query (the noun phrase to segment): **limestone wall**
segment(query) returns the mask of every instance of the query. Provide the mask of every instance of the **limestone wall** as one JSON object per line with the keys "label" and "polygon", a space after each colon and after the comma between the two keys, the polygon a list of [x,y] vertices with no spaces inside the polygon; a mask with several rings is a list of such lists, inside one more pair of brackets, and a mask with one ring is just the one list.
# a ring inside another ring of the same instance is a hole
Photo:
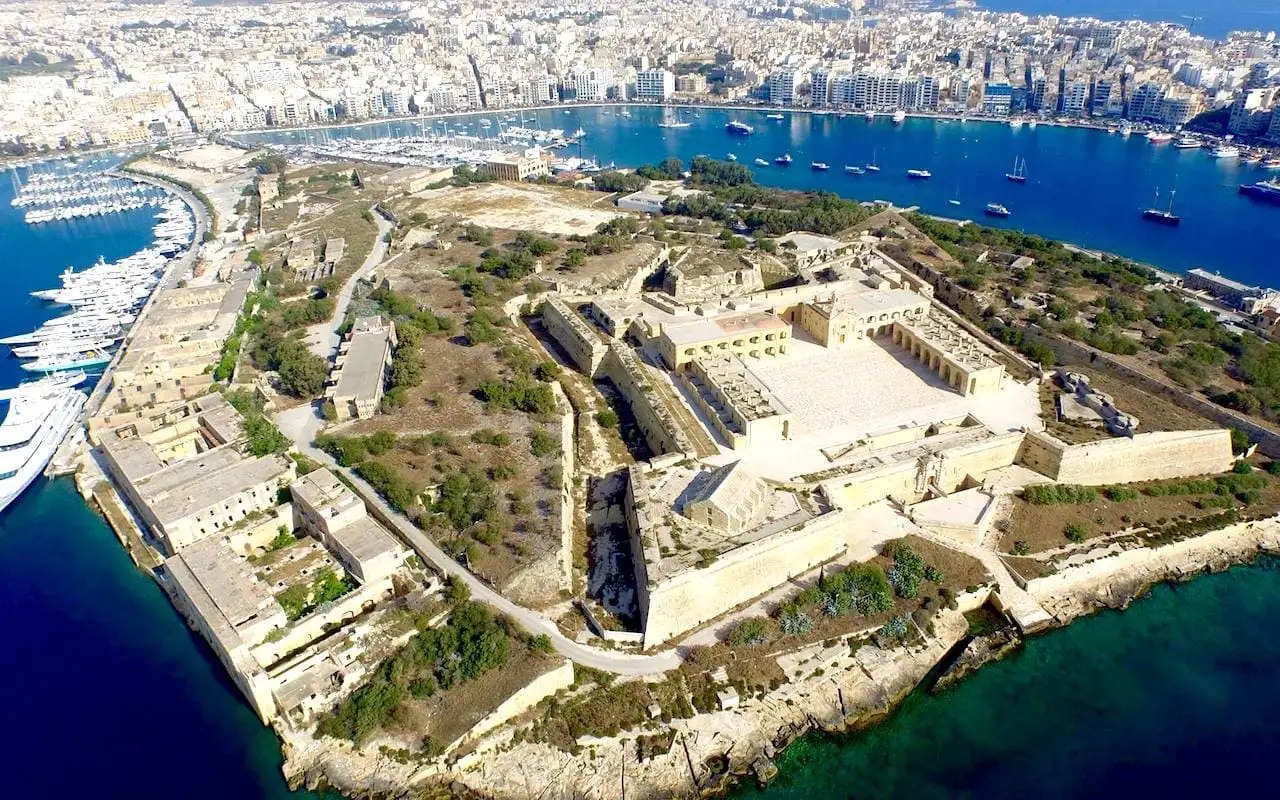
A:
{"label": "limestone wall", "polygon": [[846,539],[841,526],[841,514],[830,513],[810,520],[803,525],[765,538],[725,553],[707,567],[687,570],[670,579],[642,587],[640,595],[647,595],[647,603],[642,603],[645,647],[655,646],[717,617],[736,606],[772,590],[784,582],[842,554],[846,548]]}
{"label": "limestone wall", "polygon": [[1020,431],[995,436],[983,441],[946,450],[940,459],[940,470],[936,478],[937,485],[946,492],[951,492],[961,487],[970,475],[979,481],[986,472],[1015,464],[1025,435]]}
{"label": "limestone wall", "polygon": [[563,659],[557,667],[535,678],[525,687],[516,692],[504,701],[493,711],[478,722],[462,737],[449,747],[446,752],[450,752],[462,744],[479,737],[535,706],[544,699],[553,695],[560,690],[567,689],[574,683],[574,671],[572,662]]}
{"label": "limestone wall", "polygon": [[542,307],[542,319],[547,331],[570,357],[579,370],[589,376],[596,374],[607,351],[606,345],[577,313],[559,298],[553,296],[547,298]]}
{"label": "limestone wall", "polygon": [[559,557],[561,577],[561,589],[571,589],[573,570],[573,525],[575,514],[573,490],[576,472],[575,457],[575,416],[571,405],[560,384],[552,382],[551,386],[557,398],[557,405],[561,412],[561,469],[560,512],[559,517],[561,540]]}
{"label": "limestone wall", "polygon": [[601,364],[601,374],[609,378],[623,395],[649,447],[656,454],[681,453],[694,458],[698,452],[695,444],[664,400],[655,384],[659,377],[649,374],[650,369],[624,344],[614,343],[609,345],[607,354]]}
{"label": "limestone wall", "polygon": [[849,475],[830,479],[821,483],[822,491],[834,505],[843,508],[856,508],[891,497],[901,501],[918,499],[916,486],[920,467],[915,461],[904,461]]}
{"label": "limestone wall", "polygon": [[1234,460],[1229,431],[1221,428],[1195,431],[1153,432],[1077,445],[1067,445],[1044,433],[1028,432],[1020,457],[1022,463],[1060,482],[1088,485],[1098,485],[1178,478],[1223,472],[1230,469]]}

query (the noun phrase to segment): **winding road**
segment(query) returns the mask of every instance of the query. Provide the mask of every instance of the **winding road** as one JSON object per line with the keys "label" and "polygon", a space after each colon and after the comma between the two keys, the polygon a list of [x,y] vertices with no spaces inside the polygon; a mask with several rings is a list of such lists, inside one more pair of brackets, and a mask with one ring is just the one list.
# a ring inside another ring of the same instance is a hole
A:
{"label": "winding road", "polygon": [[[388,525],[424,560],[445,576],[456,576],[468,586],[472,598],[509,617],[531,632],[546,634],[557,652],[576,663],[588,667],[627,676],[657,675],[679,667],[683,661],[675,648],[649,655],[623,653],[586,646],[566,637],[551,619],[538,612],[511,601],[460,565],[402,515],[390,507],[372,487],[348,469],[341,467],[327,454],[314,446],[314,439],[325,423],[316,403],[286,410],[276,415],[275,420],[281,431],[291,439],[299,452],[347,478],[366,504],[383,523]],[[311,351],[328,359],[337,349],[341,338],[338,333],[358,281],[369,274],[384,258],[388,248],[384,238],[393,223],[375,211],[379,232],[373,249],[363,264],[344,284],[339,294],[332,320],[308,328],[307,339]]]}

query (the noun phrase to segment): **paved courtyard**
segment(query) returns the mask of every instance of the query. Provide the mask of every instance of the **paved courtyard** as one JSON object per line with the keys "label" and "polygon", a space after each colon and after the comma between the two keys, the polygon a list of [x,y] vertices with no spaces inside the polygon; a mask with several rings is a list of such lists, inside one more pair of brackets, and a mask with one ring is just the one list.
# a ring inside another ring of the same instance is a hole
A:
{"label": "paved courtyard", "polygon": [[1024,386],[1009,378],[1000,392],[980,398],[960,396],[924,365],[886,338],[847,348],[830,350],[803,338],[795,338],[784,357],[747,360],[748,368],[792,410],[792,438],[785,442],[754,447],[744,453],[724,453],[725,462],[741,457],[760,473],[770,478],[785,479],[834,466],[821,452],[821,448],[853,443],[869,434],[905,425],[921,425],[971,414],[996,432],[1026,427],[1042,430],[1036,386]]}

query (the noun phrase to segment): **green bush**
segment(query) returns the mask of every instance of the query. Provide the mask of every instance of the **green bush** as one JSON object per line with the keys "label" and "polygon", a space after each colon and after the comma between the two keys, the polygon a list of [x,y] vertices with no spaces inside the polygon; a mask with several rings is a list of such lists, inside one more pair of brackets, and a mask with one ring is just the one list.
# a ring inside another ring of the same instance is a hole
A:
{"label": "green bush", "polygon": [[1024,500],[1033,505],[1086,504],[1096,502],[1098,493],[1093,488],[1066,484],[1031,485],[1024,489]]}
{"label": "green bush", "polygon": [[731,631],[728,638],[729,643],[734,646],[749,646],[763,644],[769,640],[770,628],[769,620],[763,617],[749,617],[736,624]]}
{"label": "green bush", "polygon": [[1084,541],[1088,535],[1088,530],[1082,523],[1070,523],[1064,527],[1064,534],[1067,539],[1074,543],[1079,543]]}
{"label": "green bush", "polygon": [[1141,493],[1137,490],[1132,488],[1120,486],[1111,486],[1103,489],[1104,495],[1110,500],[1114,502],[1123,502],[1135,499],[1139,497]]}
{"label": "green bush", "polygon": [[557,437],[553,436],[541,428],[537,428],[532,432],[530,450],[534,456],[540,457],[550,456],[560,451],[560,445]]}
{"label": "green bush", "polygon": [[595,416],[597,423],[603,427],[608,428],[618,428],[620,421],[618,414],[611,408],[606,408],[596,412]]}

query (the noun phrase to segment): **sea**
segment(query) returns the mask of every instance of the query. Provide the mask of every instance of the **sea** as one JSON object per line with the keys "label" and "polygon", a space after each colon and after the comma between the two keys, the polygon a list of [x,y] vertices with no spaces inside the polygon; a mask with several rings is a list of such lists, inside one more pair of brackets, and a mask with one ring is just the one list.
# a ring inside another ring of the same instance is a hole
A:
{"label": "sea", "polygon": [[[1158,588],[1123,614],[1107,612],[1029,641],[1021,653],[985,669],[938,697],[915,693],[885,725],[852,737],[805,737],[780,758],[781,776],[763,795],[780,798],[1084,797],[1190,796],[1265,789],[1268,765],[1280,758],[1279,638],[1273,636],[1271,610],[1280,605],[1280,563],[1270,559],[1182,585]],[[135,568],[104,522],[81,501],[69,480],[39,481],[0,517],[0,619],[6,621],[0,684],[8,688],[0,776],[12,796],[312,800],[309,793],[290,793],[282,780],[280,744],[247,707],[206,644],[189,630],[151,579]],[[1266,282],[1276,269],[1280,209],[1252,206],[1230,186],[1245,169],[1096,132],[909,120],[905,125],[793,114],[778,123],[742,113],[702,111],[689,129],[655,129],[649,108],[622,119],[611,109],[539,114],[543,127],[587,128],[583,155],[628,165],[735,150],[743,161],[790,151],[798,162],[789,169],[761,168],[760,180],[794,188],[840,189],[861,199],[885,198],[946,214],[955,186],[964,204],[1004,201],[1015,211],[1009,225],[1133,256],[1167,268],[1206,264],[1244,280]],[[56,282],[59,271],[125,255],[150,242],[150,213],[28,227],[9,203],[13,187],[0,180],[0,263],[6,286],[0,297],[0,335],[27,330],[54,312],[26,294]],[[1187,223],[1174,234],[1130,220],[1150,186],[1176,173],[1181,183],[1177,204]],[[874,157],[885,169],[869,181],[836,173],[844,164]],[[1032,180],[1025,188],[1003,185],[1014,155],[1026,155]],[[725,119],[739,116],[758,126],[755,136],[732,141],[722,133]],[[901,172],[916,165],[932,169],[936,178],[923,184],[906,183]],[[24,377],[13,358],[0,359],[0,386]],[[809,159],[831,161],[832,173],[812,172]],[[757,796],[747,785],[736,796]]]}
{"label": "sea", "polygon": [[[1280,175],[1235,159],[1214,159],[1204,150],[1150,144],[1143,135],[1043,124],[1013,128],[1007,123],[909,118],[900,126],[884,115],[870,121],[860,114],[682,109],[677,115],[689,128],[658,128],[672,113],[657,107],[619,107],[601,106],[531,112],[505,111],[435,121],[402,120],[315,130],[274,131],[235,137],[249,142],[334,144],[345,138],[421,137],[425,133],[496,137],[499,124],[586,133],[579,144],[557,152],[558,156],[587,158],[605,166],[634,167],[676,156],[686,163],[699,154],[722,160],[731,154],[752,170],[758,182],[783,188],[827,191],[860,201],[883,200],[939,216],[1028,231],[1176,271],[1204,267],[1250,283],[1278,283],[1276,209],[1239,194],[1237,187]],[[1142,219],[1142,210],[1150,207],[1171,208],[1183,218],[1178,228],[1158,226]],[[752,136],[731,136],[724,127],[733,119],[752,125]],[[1002,220],[983,215],[988,203],[1006,205],[1012,216]],[[844,167],[873,163],[882,169],[861,175],[847,174]],[[1024,159],[1027,182],[1015,183],[1005,178]],[[929,180],[909,179],[910,168],[930,171]],[[774,159],[790,154],[791,166],[779,166]],[[814,162],[827,164],[828,171],[815,171]],[[782,119],[768,119],[768,113],[782,113]]]}
{"label": "sea", "polygon": [[1185,26],[1195,33],[1209,38],[1224,39],[1231,31],[1280,31],[1280,6],[1271,0],[1229,0],[1209,4],[1201,0],[978,0],[979,7],[986,10],[1006,12],[1017,12],[1029,15],[1055,15],[1065,17],[1090,17],[1110,21],[1139,20],[1150,22],[1169,22]]}

